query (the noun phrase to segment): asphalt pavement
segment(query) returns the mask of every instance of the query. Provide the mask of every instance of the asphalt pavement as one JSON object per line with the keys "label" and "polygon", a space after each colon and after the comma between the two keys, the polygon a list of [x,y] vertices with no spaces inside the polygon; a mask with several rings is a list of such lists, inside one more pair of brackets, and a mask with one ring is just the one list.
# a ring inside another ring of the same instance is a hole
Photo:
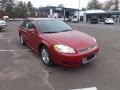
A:
{"label": "asphalt pavement", "polygon": [[118,24],[112,25],[98,24],[78,23],[79,24],[75,23],[74,24],[70,23],[68,24],[74,29],[79,30],[95,37],[100,47],[100,51],[98,56],[96,60],[90,63],[85,65],[81,65],[80,67],[76,68],[67,68],[60,66],[57,65],[53,67],[48,67],[43,64],[39,56],[26,46],[22,46],[19,41],[18,30],[18,26],[19,26],[21,22],[9,22],[7,28],[1,32],[0,33],[0,90],[63,90],[78,89],[91,87],[95,87],[99,90],[120,90],[120,25]]}

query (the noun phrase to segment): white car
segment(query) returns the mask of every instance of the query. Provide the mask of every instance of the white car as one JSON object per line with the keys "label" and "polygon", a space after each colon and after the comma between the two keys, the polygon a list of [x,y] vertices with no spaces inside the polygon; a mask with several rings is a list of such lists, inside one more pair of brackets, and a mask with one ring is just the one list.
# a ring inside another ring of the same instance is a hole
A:
{"label": "white car", "polygon": [[64,18],[63,17],[59,17],[56,19],[63,21],[64,21]]}
{"label": "white car", "polygon": [[2,20],[0,20],[0,30],[6,28],[7,26],[7,25],[6,21]]}
{"label": "white car", "polygon": [[14,21],[14,19],[13,18],[9,18],[9,21]]}
{"label": "white car", "polygon": [[112,18],[108,18],[105,20],[105,24],[114,24],[115,23],[113,19]]}
{"label": "white car", "polygon": [[75,16],[74,16],[71,21],[74,22],[78,23],[76,22],[78,22],[78,18]]}

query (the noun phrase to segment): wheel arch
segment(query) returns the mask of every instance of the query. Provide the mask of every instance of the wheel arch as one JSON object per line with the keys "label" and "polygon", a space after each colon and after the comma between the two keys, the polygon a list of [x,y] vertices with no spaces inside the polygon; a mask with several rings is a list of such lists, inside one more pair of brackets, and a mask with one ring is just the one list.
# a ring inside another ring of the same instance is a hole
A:
{"label": "wheel arch", "polygon": [[44,43],[40,43],[38,47],[39,48],[39,52],[42,46],[46,46],[47,47]]}
{"label": "wheel arch", "polygon": [[52,59],[52,54],[50,46],[51,45],[47,43],[47,44],[42,42],[42,43],[39,44],[39,53],[41,56],[40,52],[42,51],[40,51],[43,46],[45,46],[47,49],[50,55],[51,61],[51,65],[47,65],[49,66],[53,66],[54,64],[55,63],[53,57]]}
{"label": "wheel arch", "polygon": [[41,47],[43,46],[47,47],[50,52],[50,47],[49,49],[50,45],[48,42],[43,41],[39,44],[38,48],[40,52]]}

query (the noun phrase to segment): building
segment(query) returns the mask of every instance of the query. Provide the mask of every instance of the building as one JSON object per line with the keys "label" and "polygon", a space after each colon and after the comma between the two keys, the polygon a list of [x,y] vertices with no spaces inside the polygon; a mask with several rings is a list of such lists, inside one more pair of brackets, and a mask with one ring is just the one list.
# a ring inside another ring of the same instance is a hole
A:
{"label": "building", "polygon": [[100,22],[104,22],[104,19],[107,18],[112,18],[116,21],[118,21],[119,18],[120,20],[120,11],[111,11],[97,10],[91,10],[81,11],[77,9],[69,8],[59,7],[50,6],[46,7],[42,7],[37,10],[37,16],[40,17],[44,17],[59,18],[64,18],[65,21],[65,18],[73,18],[75,15],[78,19],[78,20],[82,21],[87,22],[91,19],[92,16],[96,16],[99,20]]}
{"label": "building", "polygon": [[75,12],[79,10],[77,9],[69,8],[59,7],[49,6],[47,7],[42,7],[37,10],[39,18],[40,17],[52,17],[56,18],[60,17],[65,18],[69,18],[73,16],[74,16]]}
{"label": "building", "polygon": [[[80,11],[79,12],[77,11],[75,12],[74,16],[77,16],[77,18],[79,18],[80,21],[89,22],[92,16],[96,16],[99,19],[100,22],[104,22],[105,18],[113,18],[117,22],[120,19],[120,11],[105,11],[105,10],[101,10],[99,9],[99,10],[86,10],[86,11]],[[79,13],[79,14],[78,14]],[[79,16],[78,16],[79,15]]]}
{"label": "building", "polygon": [[119,18],[120,20],[120,11],[107,11],[99,9],[97,10],[93,10],[79,11],[78,13],[78,9],[76,12],[75,10],[74,16],[78,16],[77,17],[80,21],[89,22],[92,16],[96,16],[99,20],[100,22],[104,22],[104,19],[107,18],[112,18],[116,21],[118,21]]}
{"label": "building", "polygon": [[104,21],[104,18],[108,17],[107,16],[106,11],[102,10],[87,10],[86,12],[85,10],[84,17],[84,22],[89,21],[90,20],[92,16],[96,16],[100,21]]}

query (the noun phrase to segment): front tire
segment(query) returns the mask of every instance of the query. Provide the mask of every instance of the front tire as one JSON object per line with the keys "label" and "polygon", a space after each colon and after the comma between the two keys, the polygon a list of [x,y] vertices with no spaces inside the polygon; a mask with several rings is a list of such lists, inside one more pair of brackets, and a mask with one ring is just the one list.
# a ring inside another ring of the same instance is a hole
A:
{"label": "front tire", "polygon": [[45,65],[49,66],[53,66],[53,61],[52,63],[51,55],[47,47],[46,46],[42,46],[40,50],[40,53],[42,61]]}

